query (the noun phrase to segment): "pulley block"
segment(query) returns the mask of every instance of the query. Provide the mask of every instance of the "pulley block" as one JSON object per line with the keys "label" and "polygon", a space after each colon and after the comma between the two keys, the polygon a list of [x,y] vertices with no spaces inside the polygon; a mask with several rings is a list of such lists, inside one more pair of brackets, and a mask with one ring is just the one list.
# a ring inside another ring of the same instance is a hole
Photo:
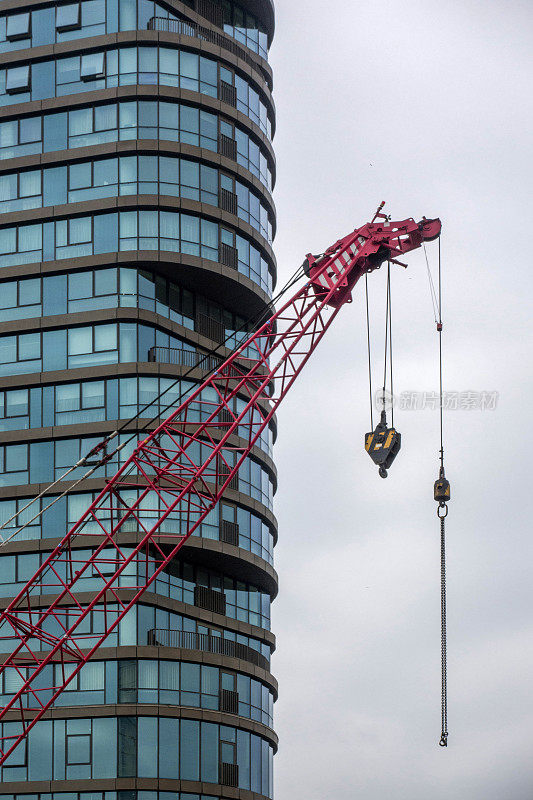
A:
{"label": "pulley block", "polygon": [[383,478],[387,478],[387,471],[393,462],[401,447],[401,434],[394,428],[389,428],[387,424],[385,410],[382,410],[380,422],[376,426],[373,432],[370,432],[365,435],[365,448],[372,460],[379,468],[379,475]]}
{"label": "pulley block", "polygon": [[450,500],[450,483],[445,477],[443,468],[441,468],[439,478],[435,481],[434,486],[434,499],[441,504],[445,504],[446,502]]}

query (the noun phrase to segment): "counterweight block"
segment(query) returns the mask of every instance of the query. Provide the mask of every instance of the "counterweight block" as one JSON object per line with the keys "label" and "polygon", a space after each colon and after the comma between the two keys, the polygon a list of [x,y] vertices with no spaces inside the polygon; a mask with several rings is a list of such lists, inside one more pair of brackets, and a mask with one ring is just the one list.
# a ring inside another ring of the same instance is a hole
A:
{"label": "counterweight block", "polygon": [[389,428],[387,425],[385,411],[382,411],[380,421],[373,432],[370,432],[365,435],[365,448],[373,461],[379,468],[379,473],[382,478],[386,478],[388,469],[393,462],[401,447],[401,434],[394,428]]}

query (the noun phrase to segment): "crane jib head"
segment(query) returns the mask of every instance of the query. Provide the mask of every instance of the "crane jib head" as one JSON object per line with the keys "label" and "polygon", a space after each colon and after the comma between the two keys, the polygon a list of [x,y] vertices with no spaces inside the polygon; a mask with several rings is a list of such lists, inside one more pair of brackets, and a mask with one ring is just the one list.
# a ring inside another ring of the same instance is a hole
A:
{"label": "crane jib head", "polygon": [[441,231],[441,223],[439,219],[423,219],[417,223],[411,218],[401,221],[392,221],[388,220],[368,223],[339,240],[322,254],[316,256],[308,254],[303,265],[305,272],[310,279],[317,297],[336,308],[351,299],[351,291],[359,278],[364,274],[375,270],[388,260],[395,261],[397,257],[419,247],[425,242],[437,239]]}

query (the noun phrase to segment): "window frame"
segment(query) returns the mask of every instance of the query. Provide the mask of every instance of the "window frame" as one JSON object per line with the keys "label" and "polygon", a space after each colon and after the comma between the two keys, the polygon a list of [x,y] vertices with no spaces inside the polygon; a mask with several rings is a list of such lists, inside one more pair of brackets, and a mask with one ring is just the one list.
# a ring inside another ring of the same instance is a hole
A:
{"label": "window frame", "polygon": [[[80,81],[87,82],[104,79],[106,76],[106,51],[95,51],[97,52],[83,53],[80,58]],[[101,69],[96,72],[84,72],[84,59],[86,64],[90,62],[88,60],[95,56],[101,57]],[[94,114],[93,116],[93,123],[94,121]]]}
{"label": "window frame", "polygon": [[[28,64],[18,65],[19,66],[9,67],[6,70],[6,94],[10,95],[26,93],[31,91],[31,65]],[[27,76],[24,84],[15,85],[9,86],[10,76],[9,74],[19,70],[27,70]]]}
{"label": "window frame", "polygon": [[[7,15],[6,24],[6,41],[14,41],[26,39],[31,39],[32,33],[32,15],[30,11]],[[20,31],[9,34],[10,21],[18,17],[27,17],[27,25],[24,31]]]}
{"label": "window frame", "polygon": [[[55,28],[58,33],[81,29],[81,1],[76,3],[69,3],[56,6],[55,24]],[[68,8],[69,7],[77,7],[77,21],[64,23],[58,22],[58,20],[60,9]]]}

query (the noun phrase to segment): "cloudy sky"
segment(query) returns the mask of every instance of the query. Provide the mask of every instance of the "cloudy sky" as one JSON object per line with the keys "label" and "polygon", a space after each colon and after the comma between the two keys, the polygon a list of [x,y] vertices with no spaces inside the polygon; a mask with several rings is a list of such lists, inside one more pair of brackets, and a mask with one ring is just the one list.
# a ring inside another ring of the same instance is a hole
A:
{"label": "cloudy sky", "polygon": [[[277,36],[272,50],[278,118],[277,253],[281,285],[309,251],[318,252],[370,218],[382,198],[394,219],[440,216],[443,222],[445,389],[456,392],[498,392],[496,410],[449,410],[445,417],[446,459],[453,495],[448,521],[449,747],[440,749],[439,531],[431,489],[438,467],[438,422],[436,410],[397,410],[395,419],[404,446],[386,481],[380,480],[362,445],[369,421],[363,293],[344,309],[283,405],[276,455],[280,481],[276,508],[281,531],[276,560],[282,587],[273,613],[278,646],[273,668],[281,683],[276,722],[280,740],[276,771],[276,800],[448,800],[532,800],[533,762],[531,757],[533,648],[531,494],[531,327],[528,319],[531,285],[531,38],[533,8],[528,1],[390,0],[374,3],[277,0]],[[408,271],[397,267],[392,278],[396,393],[431,392],[438,388],[437,343],[423,252],[410,254]],[[376,384],[382,363],[385,275],[383,270],[370,276]],[[433,269],[438,261],[435,243],[427,248]]]}

